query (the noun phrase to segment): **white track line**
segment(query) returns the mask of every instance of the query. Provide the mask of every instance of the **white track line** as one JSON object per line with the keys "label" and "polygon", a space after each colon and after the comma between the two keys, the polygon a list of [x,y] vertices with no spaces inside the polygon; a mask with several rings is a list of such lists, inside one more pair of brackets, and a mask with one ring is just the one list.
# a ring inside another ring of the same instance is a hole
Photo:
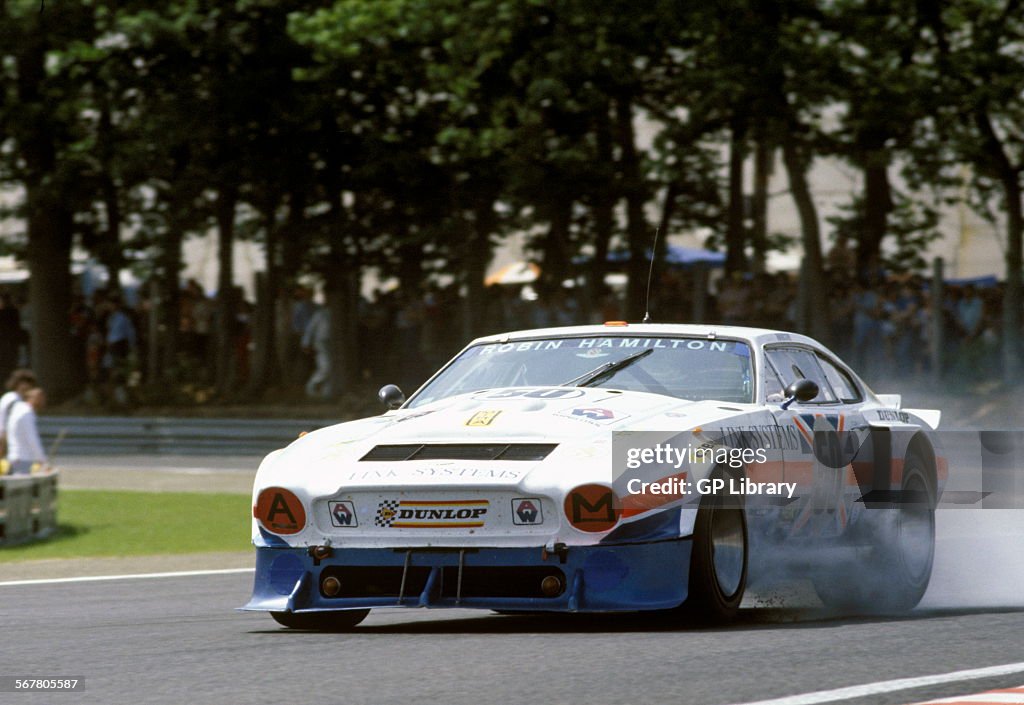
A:
{"label": "white track line", "polygon": [[113,575],[70,577],[66,578],[21,580],[0,582],[0,587],[37,585],[104,581],[134,579],[168,578],[247,573],[253,572],[255,568],[236,568],[232,569],[206,570],[174,572]]}
{"label": "white track line", "polygon": [[958,671],[942,674],[877,682],[830,690],[813,692],[760,701],[743,703],[742,705],[813,705],[869,696],[942,684],[1014,674],[1024,672],[1024,662],[1019,662],[990,667]]}

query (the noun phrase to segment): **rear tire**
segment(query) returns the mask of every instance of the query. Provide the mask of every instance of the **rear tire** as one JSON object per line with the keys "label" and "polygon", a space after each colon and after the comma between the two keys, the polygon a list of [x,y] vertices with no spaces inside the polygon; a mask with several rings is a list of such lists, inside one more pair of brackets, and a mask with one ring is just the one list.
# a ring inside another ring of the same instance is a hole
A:
{"label": "rear tire", "polygon": [[687,616],[698,621],[717,623],[729,621],[735,617],[744,594],[747,579],[748,547],[747,526],[742,497],[725,494],[709,494],[702,498],[695,522],[689,577],[688,598],[682,607]]}
{"label": "rear tire", "polygon": [[362,610],[347,610],[327,612],[296,613],[290,612],[270,612],[273,619],[283,626],[291,629],[329,631],[347,631],[359,624],[368,616],[370,609]]}
{"label": "rear tire", "polygon": [[928,465],[912,450],[905,458],[901,494],[902,501],[896,508],[874,510],[878,515],[872,534],[873,547],[862,564],[851,567],[841,582],[831,579],[819,578],[814,581],[816,591],[827,608],[870,614],[902,613],[913,609],[921,600],[928,586],[933,566],[935,542],[935,491]]}

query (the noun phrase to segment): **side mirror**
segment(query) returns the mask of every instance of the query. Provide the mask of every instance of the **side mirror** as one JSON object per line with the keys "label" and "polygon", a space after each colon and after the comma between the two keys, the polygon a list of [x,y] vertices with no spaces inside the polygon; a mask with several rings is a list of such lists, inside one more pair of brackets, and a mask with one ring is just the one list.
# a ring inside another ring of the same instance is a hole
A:
{"label": "side mirror", "polygon": [[819,392],[819,387],[814,381],[807,379],[800,379],[789,385],[785,390],[786,398],[782,405],[782,409],[787,409],[794,401],[807,402],[812,400],[818,396]]}
{"label": "side mirror", "polygon": [[378,400],[390,410],[396,409],[405,403],[406,399],[405,395],[399,387],[393,384],[387,384],[380,389],[378,393]]}

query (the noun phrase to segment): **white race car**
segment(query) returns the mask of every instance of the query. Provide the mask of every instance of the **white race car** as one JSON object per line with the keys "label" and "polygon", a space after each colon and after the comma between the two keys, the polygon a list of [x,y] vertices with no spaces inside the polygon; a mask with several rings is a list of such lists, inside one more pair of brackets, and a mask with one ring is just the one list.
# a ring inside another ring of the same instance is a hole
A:
{"label": "white race car", "polygon": [[484,337],[473,341],[408,399],[392,384],[380,390],[387,414],[318,429],[266,457],[257,473],[253,494],[253,540],[257,555],[253,598],[243,609],[269,612],[279,623],[292,628],[344,629],[359,623],[373,607],[457,607],[517,611],[587,612],[665,610],[724,620],[734,615],[748,586],[786,576],[810,577],[826,605],[880,611],[906,610],[917,604],[929,583],[934,551],[934,510],[948,470],[935,440],[939,411],[901,409],[899,395],[876,395],[830,351],[806,336],[768,330],[719,326],[610,324],[533,330]]}

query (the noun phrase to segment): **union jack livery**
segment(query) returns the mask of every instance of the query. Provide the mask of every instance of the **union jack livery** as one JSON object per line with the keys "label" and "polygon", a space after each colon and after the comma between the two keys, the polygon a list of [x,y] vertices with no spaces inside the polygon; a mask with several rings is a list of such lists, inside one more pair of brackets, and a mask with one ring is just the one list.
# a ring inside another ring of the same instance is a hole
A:
{"label": "union jack livery", "polygon": [[936,434],[940,412],[902,408],[899,395],[876,395],[828,349],[803,335],[761,329],[715,326],[608,323],[604,325],[530,330],[484,337],[472,342],[407,399],[393,384],[380,390],[386,414],[322,428],[265,457],[254,484],[252,537],[256,550],[255,585],[247,610],[266,611],[287,628],[338,630],[356,626],[373,607],[483,608],[504,611],[592,612],[662,610],[716,621],[734,617],[746,590],[793,576],[809,578],[826,606],[888,612],[912,609],[928,587],[934,554],[935,510],[948,472]]}

